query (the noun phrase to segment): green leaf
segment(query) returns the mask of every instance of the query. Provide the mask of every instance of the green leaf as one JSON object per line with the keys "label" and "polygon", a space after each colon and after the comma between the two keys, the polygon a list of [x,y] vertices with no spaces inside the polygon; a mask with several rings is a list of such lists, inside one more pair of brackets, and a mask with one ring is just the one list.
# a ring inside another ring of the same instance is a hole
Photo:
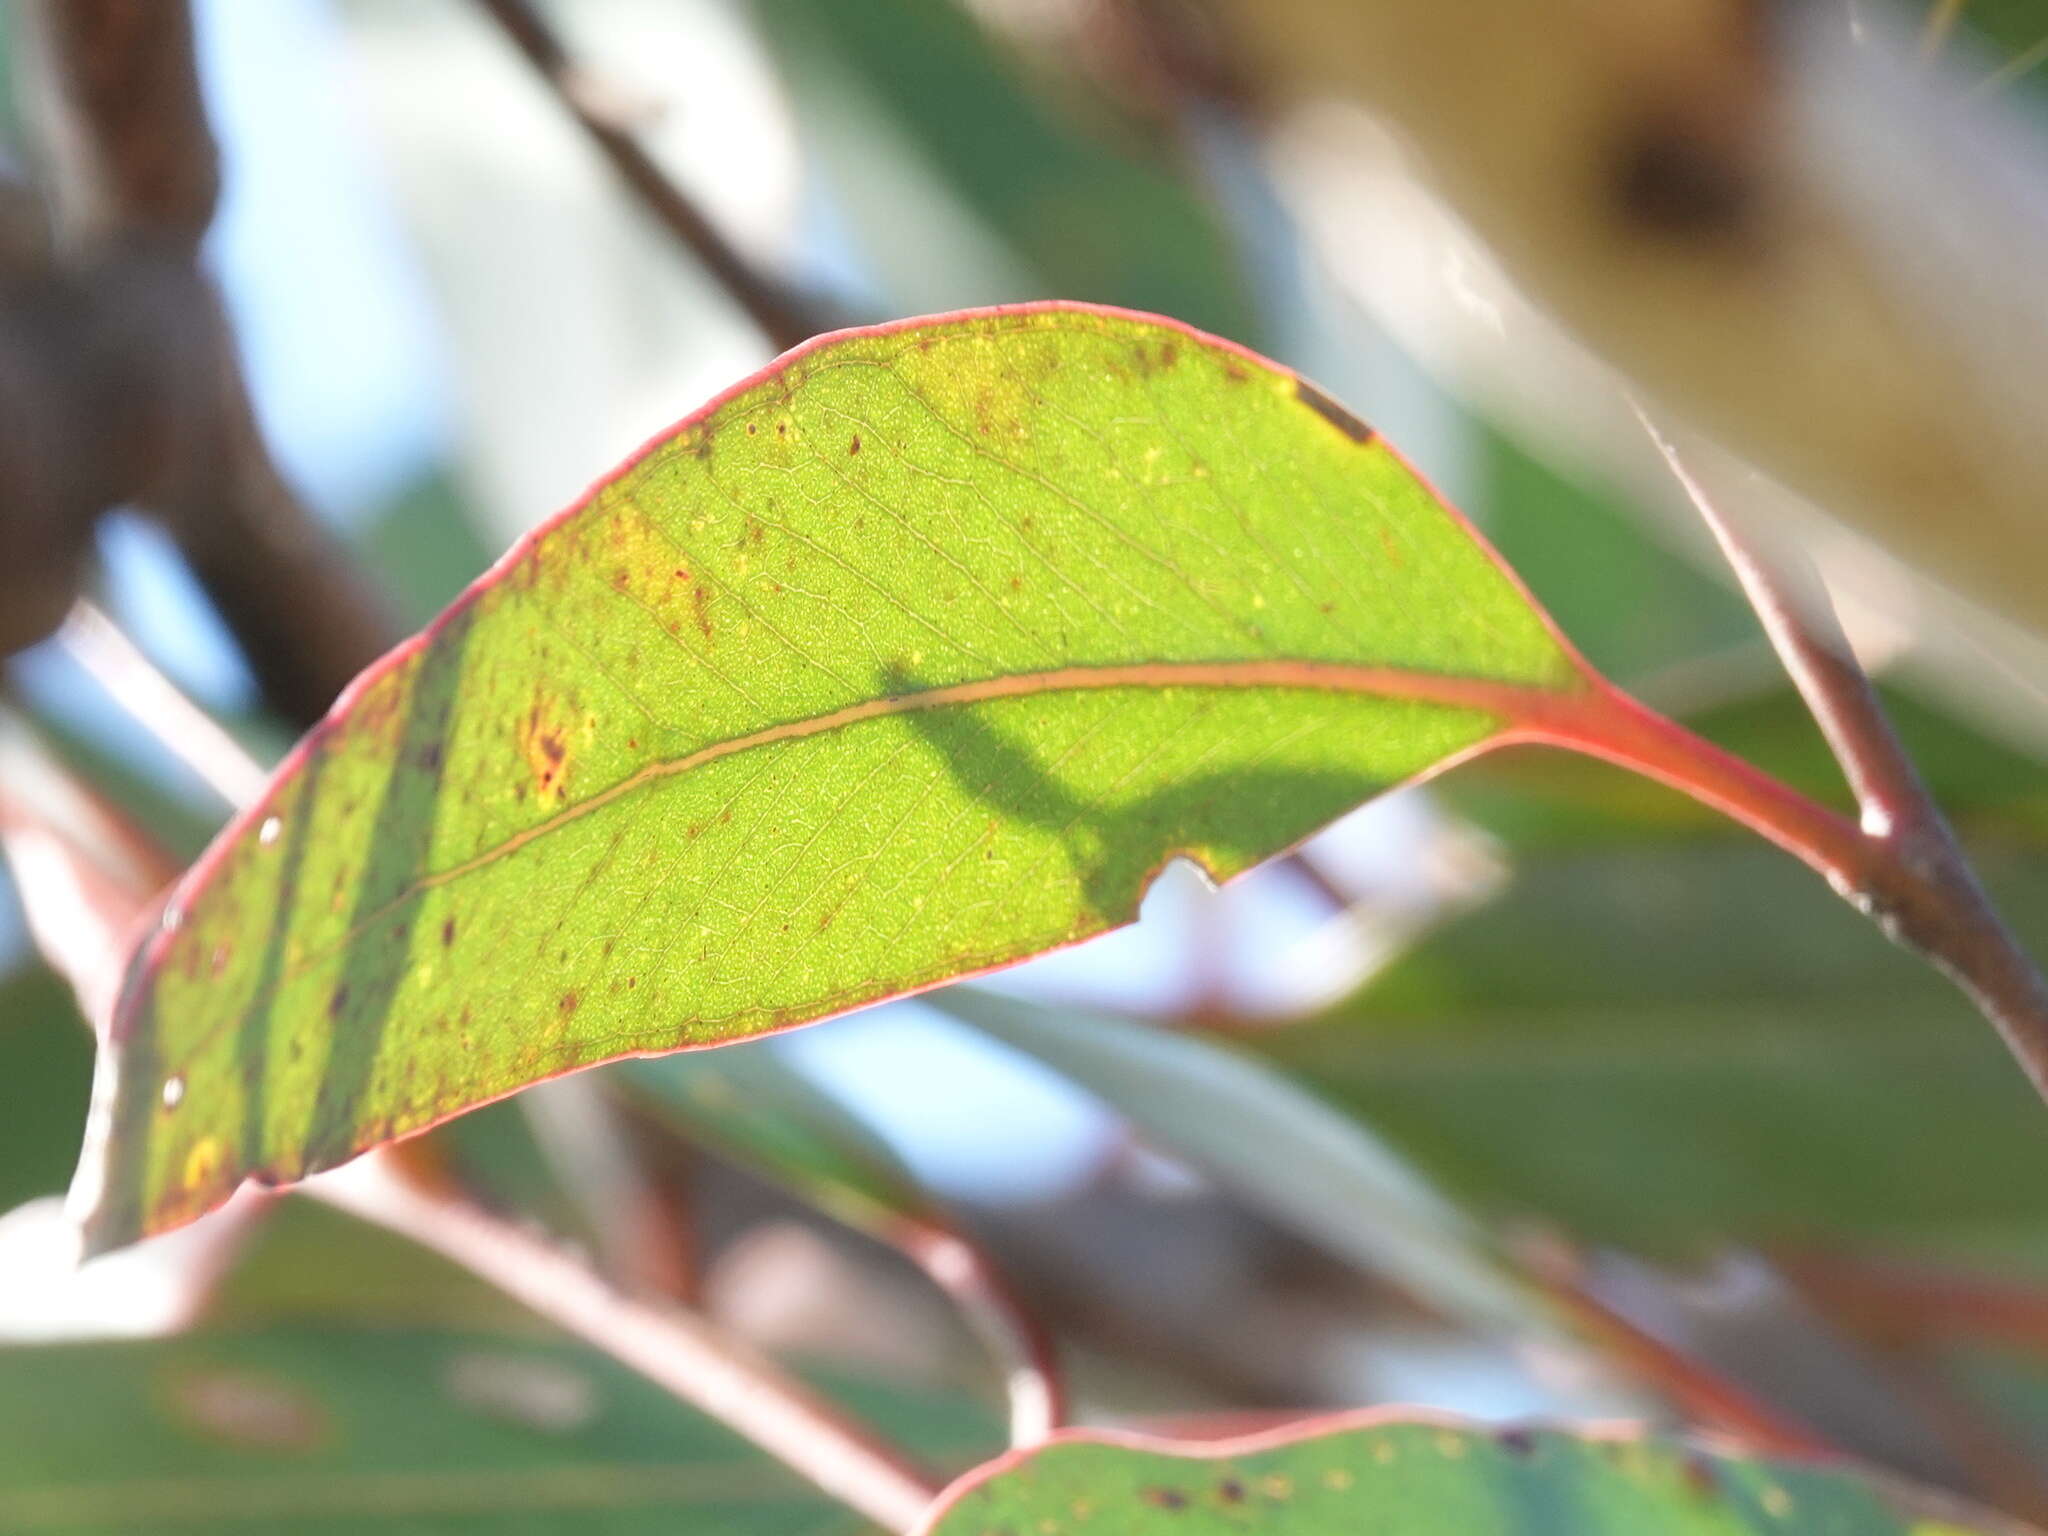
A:
{"label": "green leaf", "polygon": [[[1493,1217],[1543,1216],[1582,1237],[1666,1252],[1693,1252],[1716,1241],[1927,1235],[2048,1215],[2048,1182],[2014,1172],[2043,1166],[2040,1107],[1957,997],[1787,862],[1758,847],[1710,842],[1532,859],[1493,904],[1449,924],[1346,1002],[1299,1026],[1261,1031],[1243,1042],[1361,1118],[1455,1194]],[[2006,909],[2022,916],[2048,910],[2040,867],[1992,860],[1984,866]]]}
{"label": "green leaf", "polygon": [[[354,1536],[373,1529],[489,1536],[572,1530],[583,1536],[664,1536],[679,1531],[852,1536],[871,1527],[745,1442],[595,1352],[526,1338],[474,1333],[327,1326],[199,1335],[156,1341],[20,1348],[0,1352],[0,1524],[13,1536],[145,1536],[173,1532]],[[992,1428],[954,1399],[832,1383],[832,1389],[898,1440],[954,1465],[999,1441]]]}
{"label": "green leaf", "polygon": [[0,1115],[0,1213],[35,1197],[60,1194],[84,1127],[91,1074],[92,1040],[81,1024],[70,990],[48,969],[37,965],[12,972],[0,981],[0,1085],[6,1108]]}
{"label": "green leaf", "polygon": [[908,296],[911,304],[980,303],[1061,296],[1162,311],[1227,335],[1250,336],[1255,319],[1230,240],[1212,208],[1174,176],[1164,154],[1155,161],[1111,134],[1091,133],[1074,103],[1039,98],[981,24],[953,0],[756,0],[754,10],[797,88],[792,93],[812,151],[827,167],[833,185],[854,190],[840,211],[885,271],[905,248],[891,199],[858,195],[872,183],[864,159],[893,147],[846,120],[849,83],[912,146],[919,169],[928,169],[1020,266],[1021,290],[978,270],[958,277],[968,291],[932,295],[930,275]]}
{"label": "green leaf", "polygon": [[1079,1432],[971,1473],[946,1494],[921,1536],[983,1536],[983,1532],[1092,1529],[1191,1536],[1253,1530],[1296,1536],[1512,1536],[1555,1532],[1562,1536],[1730,1536],[1751,1531],[1779,1536],[1960,1536],[1967,1530],[2018,1532],[2018,1524],[1844,1469],[1765,1459],[1659,1438],[1586,1437],[1548,1429],[1487,1429],[1450,1420],[1353,1417],[1238,1441],[1203,1446]]}
{"label": "green leaf", "polygon": [[754,1036],[1005,964],[1129,921],[1156,870],[1181,854],[1223,879],[1290,845],[1377,792],[1513,735],[1581,736],[1616,719],[1617,697],[1589,676],[1485,547],[1373,433],[1293,373],[1175,324],[1113,311],[1048,305],[914,322],[822,339],[688,419],[514,552],[425,633],[368,671],[175,892],[117,1008],[98,1092],[107,1109],[74,1188],[95,1249],[175,1224],[221,1201],[244,1177],[288,1181],[544,1077],[596,1062]]}
{"label": "green leaf", "polygon": [[623,1063],[615,1071],[625,1092],[683,1135],[757,1175],[786,1188],[848,1226],[886,1241],[906,1221],[944,1226],[949,1223],[909,1169],[868,1126],[761,1042],[709,1053],[679,1053],[652,1060]]}

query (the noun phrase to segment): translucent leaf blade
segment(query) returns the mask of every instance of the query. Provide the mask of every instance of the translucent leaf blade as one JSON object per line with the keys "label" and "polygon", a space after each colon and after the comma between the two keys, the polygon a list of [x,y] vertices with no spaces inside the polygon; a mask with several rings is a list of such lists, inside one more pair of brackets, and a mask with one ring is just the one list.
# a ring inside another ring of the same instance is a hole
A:
{"label": "translucent leaf blade", "polygon": [[1371,795],[1511,735],[1521,717],[1595,686],[1512,576],[1373,433],[1290,371],[1170,323],[1114,311],[1036,305],[839,334],[797,351],[688,419],[515,550],[426,631],[366,673],[177,890],[113,1019],[75,1201],[98,1248],[175,1224],[221,1201],[243,1178],[289,1181],[548,1076],[605,1060],[750,1037],[1012,962],[1125,922],[1161,864],[1183,854],[1222,879],[1286,847]]}

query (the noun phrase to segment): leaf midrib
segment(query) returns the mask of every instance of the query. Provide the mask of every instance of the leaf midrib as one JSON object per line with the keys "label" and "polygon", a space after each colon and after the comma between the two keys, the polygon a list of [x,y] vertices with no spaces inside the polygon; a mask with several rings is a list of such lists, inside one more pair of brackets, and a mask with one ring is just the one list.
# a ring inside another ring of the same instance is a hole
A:
{"label": "leaf midrib", "polygon": [[1284,688],[1431,703],[1493,715],[1501,722],[1495,741],[1517,726],[1526,735],[1542,734],[1540,724],[1556,725],[1594,692],[1583,678],[1569,688],[1552,688],[1419,670],[1288,658],[1263,658],[1231,661],[1175,661],[1063,667],[996,676],[876,698],[712,743],[675,758],[652,761],[616,782],[450,867],[423,875],[359,921],[334,944],[300,958],[290,971],[297,976],[353,945],[364,932],[408,902],[498,862],[541,839],[652,784],[750,750],[823,735],[870,721],[938,709],[1054,693],[1136,688]]}

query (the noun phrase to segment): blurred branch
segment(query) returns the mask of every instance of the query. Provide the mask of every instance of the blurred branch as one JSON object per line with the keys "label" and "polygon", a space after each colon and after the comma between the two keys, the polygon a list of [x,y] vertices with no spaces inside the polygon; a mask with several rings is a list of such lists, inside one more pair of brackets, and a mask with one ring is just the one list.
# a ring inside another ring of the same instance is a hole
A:
{"label": "blurred branch", "polygon": [[2048,985],[1997,915],[1940,809],[1924,786],[1840,628],[1822,578],[1803,553],[1787,545],[1769,563],[1715,502],[1675,448],[1644,418],[1671,469],[1716,537],[1800,695],[1805,699],[1851,785],[1859,807],[1862,834],[1880,856],[1866,863],[1862,888],[1845,892],[1896,942],[1930,960],[1953,978],[1997,1029],[2043,1098],[2048,1100]]}
{"label": "blurred branch", "polygon": [[39,108],[52,182],[56,267],[41,279],[69,295],[48,320],[98,343],[84,350],[62,423],[67,457],[94,471],[93,484],[73,500],[95,512],[131,500],[158,513],[230,626],[274,709],[301,727],[319,718],[348,680],[396,638],[391,619],[342,546],[296,499],[262,443],[219,295],[199,264],[199,244],[215,213],[220,173],[197,76],[191,13],[181,0],[39,0],[25,15],[31,27],[24,86]]}
{"label": "blurred branch", "polygon": [[1520,1246],[1520,1255],[1529,1278],[1583,1335],[1621,1369],[1661,1395],[1694,1422],[1729,1433],[1766,1452],[1804,1459],[1838,1457],[1839,1450],[1809,1427],[1789,1417],[1710,1366],[1646,1329],[1600,1295],[1577,1254],[1555,1243],[1526,1242]]}
{"label": "blurred branch", "polygon": [[532,1085],[518,1099],[533,1137],[592,1232],[601,1269],[607,1277],[631,1294],[688,1301],[693,1287],[692,1257],[696,1242],[687,1215],[635,1147],[623,1115],[596,1080],[586,1076],[570,1076]]}
{"label": "blurred branch", "polygon": [[176,863],[109,803],[75,777],[47,750],[33,728],[7,708],[0,707],[0,852],[15,876],[32,939],[51,967],[70,982],[88,1021],[105,1018],[126,967],[129,936],[143,913],[176,876]]}
{"label": "blurred branch", "polygon": [[100,608],[87,600],[74,605],[58,634],[59,644],[98,682],[115,701],[229,805],[239,810],[255,801],[270,775],[212,716],[191,701]]}
{"label": "blurred branch", "polygon": [[1039,1444],[1065,1424],[1067,1408],[1064,1380],[1052,1340],[1032,1310],[1016,1295],[989,1254],[978,1243],[934,1223],[899,1220],[886,1226],[882,1235],[946,1293],[1003,1372],[1009,1405],[1009,1438],[1013,1448]]}
{"label": "blurred branch", "polygon": [[1938,1340],[1969,1338],[1997,1341],[2048,1356],[2048,1285],[1999,1278],[1925,1262],[1893,1260],[1829,1252],[1802,1251],[1777,1255],[1778,1267],[1828,1311],[1873,1339],[1920,1344]]}
{"label": "blurred branch", "polygon": [[690,196],[654,161],[593,85],[592,77],[580,68],[530,0],[478,0],[506,37],[543,79],[654,219],[670,232],[721,285],[779,352],[844,323],[818,310],[787,285],[758,269],[731,243]]}
{"label": "blurred branch", "polygon": [[589,1269],[517,1225],[505,1222],[405,1171],[388,1148],[308,1182],[306,1193],[441,1254],[673,1394],[723,1422],[831,1494],[893,1532],[910,1532],[943,1485],[780,1369],[690,1312],[627,1298],[611,1289]]}

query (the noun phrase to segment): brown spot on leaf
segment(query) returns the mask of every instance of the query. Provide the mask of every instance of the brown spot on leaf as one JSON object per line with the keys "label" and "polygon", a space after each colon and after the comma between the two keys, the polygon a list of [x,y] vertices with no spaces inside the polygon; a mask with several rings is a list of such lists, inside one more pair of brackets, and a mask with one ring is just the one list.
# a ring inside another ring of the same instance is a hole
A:
{"label": "brown spot on leaf", "polygon": [[1376,435],[1373,429],[1343,406],[1307,380],[1297,377],[1295,381],[1295,392],[1302,402],[1336,428],[1352,441],[1361,445],[1371,444]]}
{"label": "brown spot on leaf", "polygon": [[697,626],[707,643],[714,639],[714,629],[709,613],[709,594],[703,585],[699,584],[693,590],[693,607]]}
{"label": "brown spot on leaf", "polygon": [[1144,1502],[1161,1509],[1177,1511],[1185,1508],[1188,1502],[1186,1495],[1177,1489],[1163,1486],[1154,1486],[1143,1491],[1141,1496]]}
{"label": "brown spot on leaf", "polygon": [[857,455],[861,449],[861,440],[858,434],[855,434],[851,437],[848,449],[848,455]]}
{"label": "brown spot on leaf", "polygon": [[440,937],[443,948],[452,947],[456,936],[457,928],[456,918],[448,917],[442,924]]}
{"label": "brown spot on leaf", "polygon": [[345,982],[336,986],[329,998],[327,1012],[330,1019],[338,1019],[346,1010],[350,995],[350,988]]}
{"label": "brown spot on leaf", "polygon": [[1217,1484],[1217,1498],[1225,1504],[1238,1504],[1243,1502],[1246,1497],[1246,1489],[1241,1481],[1233,1477],[1226,1477]]}
{"label": "brown spot on leaf", "polygon": [[570,1016],[574,1014],[580,1005],[580,999],[577,992],[571,990],[562,994],[558,1004],[559,1010],[564,1016]]}
{"label": "brown spot on leaf", "polygon": [[543,692],[538,692],[526,716],[521,720],[518,732],[521,755],[531,775],[534,790],[541,800],[559,800],[563,793],[570,766],[568,731],[558,718],[558,701]]}

